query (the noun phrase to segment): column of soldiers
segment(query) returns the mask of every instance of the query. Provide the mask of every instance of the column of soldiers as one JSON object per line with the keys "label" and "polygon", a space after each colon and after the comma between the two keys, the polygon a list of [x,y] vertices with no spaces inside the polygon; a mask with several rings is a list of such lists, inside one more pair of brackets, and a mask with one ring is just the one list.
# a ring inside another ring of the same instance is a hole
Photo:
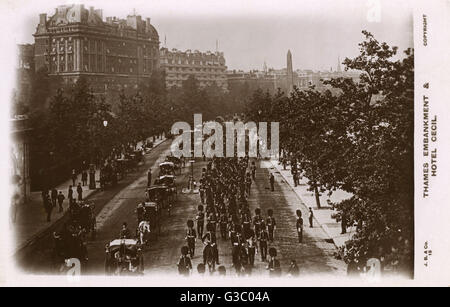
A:
{"label": "column of soldiers", "polygon": [[[254,161],[250,167],[248,157],[242,158],[213,158],[202,171],[202,176],[200,180],[200,204],[195,218],[196,230],[194,226],[194,219],[188,220],[186,234],[187,248],[183,248],[179,266],[187,263],[186,255],[194,256],[196,239],[200,239],[204,245],[202,268],[208,267],[212,273],[215,269],[215,264],[220,265],[217,243],[218,235],[223,240],[229,240],[232,257],[233,268],[238,275],[250,275],[255,263],[255,255],[259,252],[262,261],[268,262],[268,268],[272,274],[277,275],[281,273],[280,264],[276,257],[276,249],[271,247],[268,251],[268,244],[275,239],[276,222],[271,208],[267,212],[267,218],[263,217],[260,208],[255,209],[253,217],[246,198],[250,195],[251,181],[255,179],[255,168]],[[186,272],[193,265],[189,262],[186,268],[180,271]],[[223,270],[223,266],[218,269]]]}

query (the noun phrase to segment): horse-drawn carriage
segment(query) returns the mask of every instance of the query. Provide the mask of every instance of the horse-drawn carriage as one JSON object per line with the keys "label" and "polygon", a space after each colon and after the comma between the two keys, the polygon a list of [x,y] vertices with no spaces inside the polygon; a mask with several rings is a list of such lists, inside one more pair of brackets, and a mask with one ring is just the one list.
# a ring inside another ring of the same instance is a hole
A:
{"label": "horse-drawn carriage", "polygon": [[181,173],[182,164],[182,160],[180,158],[173,156],[167,156],[166,159],[167,162],[170,162],[174,164],[174,169],[179,171],[177,172],[180,173]]}
{"label": "horse-drawn carriage", "polygon": [[94,211],[95,207],[93,204],[83,203],[78,204],[74,202],[69,208],[69,220],[68,224],[75,228],[79,228],[82,232],[83,236],[90,233],[92,239],[95,239],[96,233],[96,219]]}
{"label": "horse-drawn carriage", "polygon": [[103,190],[106,186],[114,186],[118,181],[118,176],[117,167],[114,165],[110,163],[107,164],[100,169],[100,186]]}
{"label": "horse-drawn carriage", "polygon": [[56,264],[63,266],[66,260],[74,258],[78,259],[81,262],[86,262],[88,258],[86,244],[85,246],[84,236],[80,227],[76,227],[68,224],[65,224],[64,228],[59,232],[53,232],[54,250],[54,260]]}
{"label": "horse-drawn carriage", "polygon": [[157,203],[153,202],[143,202],[137,205],[136,211],[138,223],[137,234],[141,244],[147,244],[149,241],[151,236],[154,235],[160,234],[161,228],[161,222],[160,224],[161,216],[161,209]]}
{"label": "horse-drawn carriage", "polygon": [[107,244],[105,248],[106,255],[105,256],[105,273],[108,275],[130,275],[143,274],[144,268],[144,259],[139,241],[132,239],[116,239]]}
{"label": "horse-drawn carriage", "polygon": [[167,187],[167,196],[169,200],[170,203],[174,202],[177,198],[177,189],[175,181],[175,176],[171,175],[164,175],[155,180],[155,184],[165,186]]}
{"label": "horse-drawn carriage", "polygon": [[165,161],[167,162],[160,163],[159,166],[160,171],[159,174],[160,177],[166,175],[171,175],[175,176],[175,164],[172,162],[171,162]]}
{"label": "horse-drawn carriage", "polygon": [[168,186],[164,185],[154,185],[149,188],[146,189],[147,202],[148,201],[157,203],[159,208],[167,208],[169,204],[168,190]]}

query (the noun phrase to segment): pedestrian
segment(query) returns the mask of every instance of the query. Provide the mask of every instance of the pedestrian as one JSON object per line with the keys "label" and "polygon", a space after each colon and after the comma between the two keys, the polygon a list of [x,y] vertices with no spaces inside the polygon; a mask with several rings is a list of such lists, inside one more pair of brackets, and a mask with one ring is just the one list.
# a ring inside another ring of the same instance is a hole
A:
{"label": "pedestrian", "polygon": [[65,197],[62,193],[62,191],[59,191],[57,198],[59,207],[59,211],[60,213],[63,212],[63,202],[65,198]]}
{"label": "pedestrian", "polygon": [[53,205],[51,201],[50,195],[48,195],[48,191],[44,199],[44,208],[46,212],[46,218],[47,222],[51,222],[51,214],[53,209]]}
{"label": "pedestrian", "polygon": [[343,211],[341,214],[341,234],[346,234],[347,230],[347,218],[345,213]]}
{"label": "pedestrian", "polygon": [[188,248],[187,246],[183,246],[181,249],[181,254],[180,258],[178,262],[178,270],[179,274],[185,276],[189,276],[190,273],[192,269],[192,263],[190,257],[186,254],[188,254]]}
{"label": "pedestrian", "polygon": [[276,228],[276,222],[274,217],[273,216],[273,209],[268,209],[267,213],[268,215],[268,217],[266,219],[266,223],[268,231],[269,237],[269,241],[272,242],[274,241],[274,232]]}
{"label": "pedestrian", "polygon": [[310,228],[313,228],[313,219],[314,215],[311,207],[309,207],[309,220]]}
{"label": "pedestrian", "polygon": [[298,185],[298,174],[296,171],[293,173],[293,177],[294,187],[297,187]]}
{"label": "pedestrian", "polygon": [[73,192],[72,185],[69,185],[68,194],[69,205],[72,204],[73,200],[74,200],[73,196]]}
{"label": "pedestrian", "polygon": [[274,189],[274,176],[272,172],[270,175],[269,182],[270,180],[270,184],[271,190],[273,193]]}
{"label": "pedestrian", "polygon": [[295,260],[291,260],[290,266],[288,271],[288,275],[292,277],[298,277],[299,275],[299,268]]}
{"label": "pedestrian", "polygon": [[296,222],[296,226],[298,237],[298,242],[301,243],[302,243],[303,235],[303,222],[301,210],[296,210],[297,217],[298,217]]}
{"label": "pedestrian", "polygon": [[152,176],[151,169],[149,169],[147,173],[147,187],[150,187],[151,185],[152,180]]}
{"label": "pedestrian", "polygon": [[83,170],[82,175],[82,185],[85,186],[87,185],[88,175],[87,171],[85,170]]}
{"label": "pedestrian", "polygon": [[77,190],[77,194],[78,198],[77,196],[78,201],[82,201],[82,194],[83,190],[81,184],[82,183],[78,183]]}
{"label": "pedestrian", "polygon": [[43,189],[41,193],[42,203],[43,201],[43,205],[45,208],[46,196],[47,198],[48,191],[47,189]]}
{"label": "pedestrian", "polygon": [[54,187],[51,191],[51,202],[53,207],[56,207],[57,198],[58,194],[58,192]]}
{"label": "pedestrian", "polygon": [[72,169],[71,180],[72,178],[72,185],[75,186],[77,178],[77,175],[75,169]]}

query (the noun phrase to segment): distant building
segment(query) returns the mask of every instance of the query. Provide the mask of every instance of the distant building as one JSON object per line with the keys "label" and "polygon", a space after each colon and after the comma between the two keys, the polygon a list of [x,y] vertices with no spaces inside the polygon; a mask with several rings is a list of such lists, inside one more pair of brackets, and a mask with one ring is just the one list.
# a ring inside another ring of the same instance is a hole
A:
{"label": "distant building", "polygon": [[118,19],[114,17],[107,17],[105,22],[103,21],[102,10],[96,10],[92,7],[85,9],[83,5],[57,6],[53,16],[47,19],[47,14],[40,14],[40,20],[35,33],[35,70],[45,67],[51,75],[61,76],[66,83],[75,83],[78,78],[85,76],[92,87],[94,93],[105,93],[110,90],[120,90],[130,88],[136,88],[138,83],[144,82],[150,77],[151,73],[159,67],[159,37],[157,32],[150,22],[150,17],[143,21],[141,16],[133,14],[124,19]]}
{"label": "distant building", "polygon": [[227,68],[223,52],[204,52],[187,50],[183,52],[176,49],[160,48],[160,61],[161,69],[165,71],[166,79],[166,86],[170,88],[175,86],[180,87],[183,81],[192,75],[198,80],[201,87],[214,84],[214,83],[223,90],[227,91],[228,87],[226,70]]}
{"label": "distant building", "polygon": [[247,84],[251,92],[259,88],[264,91],[268,91],[273,94],[279,90],[289,95],[295,87],[301,90],[305,90],[313,86],[320,91],[332,88],[324,84],[323,81],[329,80],[340,77],[351,78],[355,81],[359,80],[360,72],[351,71],[342,71],[339,58],[338,59],[337,71],[325,71],[297,70],[293,71],[292,54],[288,49],[286,68],[278,69],[268,68],[265,62],[262,71],[254,70],[248,72],[232,70],[227,72],[228,83],[230,88],[235,86]]}

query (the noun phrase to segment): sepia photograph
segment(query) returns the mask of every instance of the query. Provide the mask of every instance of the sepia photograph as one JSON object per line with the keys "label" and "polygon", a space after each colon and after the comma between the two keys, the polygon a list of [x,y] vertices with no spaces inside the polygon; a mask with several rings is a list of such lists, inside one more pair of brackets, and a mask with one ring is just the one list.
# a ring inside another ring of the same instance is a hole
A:
{"label": "sepia photograph", "polygon": [[[5,149],[8,167],[4,177],[11,187],[3,215],[8,245],[1,271],[23,277],[79,278],[80,282],[93,276],[108,280],[125,276],[137,281],[176,278],[181,284],[196,280],[205,285],[210,280],[244,280],[247,286],[267,278],[274,285],[281,279],[294,286],[307,277],[338,286],[339,282],[412,281],[415,277],[415,232],[415,195],[427,192],[427,186],[415,193],[415,170],[426,167],[415,163],[415,128],[430,142],[430,155],[437,125],[432,113],[419,129],[415,122],[415,40],[414,17],[413,1],[397,0],[200,1],[149,1],[57,0],[21,1],[2,5],[2,11],[11,19],[7,42],[12,75],[8,92],[7,111],[10,142]],[[427,168],[430,180],[436,170],[431,163]]]}

